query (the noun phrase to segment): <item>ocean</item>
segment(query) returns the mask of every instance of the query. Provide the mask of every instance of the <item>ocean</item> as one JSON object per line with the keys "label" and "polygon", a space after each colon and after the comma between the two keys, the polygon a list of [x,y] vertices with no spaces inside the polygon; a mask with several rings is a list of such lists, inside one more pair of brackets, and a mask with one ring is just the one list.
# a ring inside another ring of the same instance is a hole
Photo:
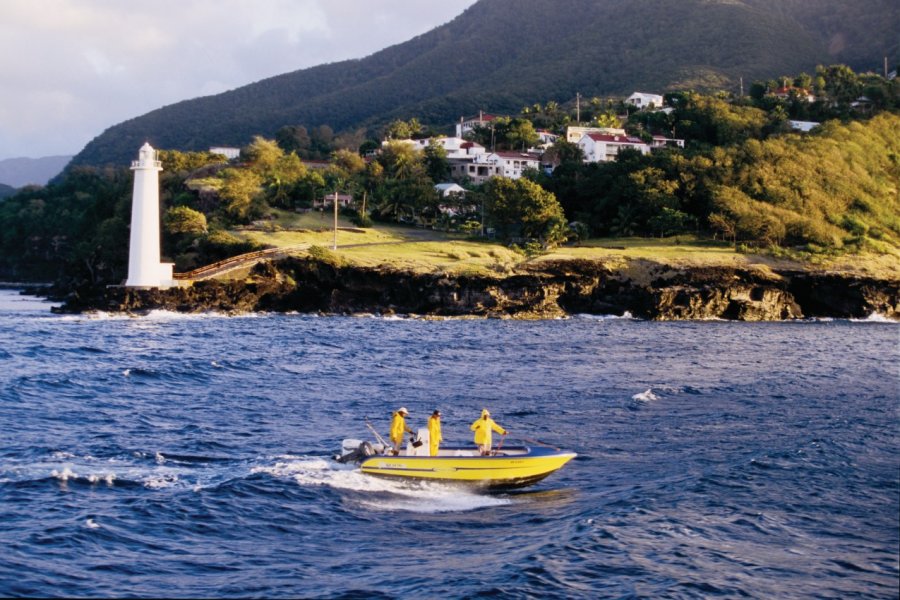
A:
{"label": "ocean", "polygon": [[[592,598],[898,598],[900,576],[900,325],[875,319],[763,323],[646,321],[596,317],[533,321],[272,315],[54,315],[46,302],[5,290],[0,299],[0,595],[17,597]],[[386,435],[391,411],[407,406],[412,427],[423,426],[432,409],[442,409],[445,442],[471,442],[470,424],[485,407],[510,433],[507,442],[545,443],[579,453],[577,458],[537,485],[513,492],[483,493],[457,486],[376,479],[331,459],[345,438],[369,439],[366,416]]]}

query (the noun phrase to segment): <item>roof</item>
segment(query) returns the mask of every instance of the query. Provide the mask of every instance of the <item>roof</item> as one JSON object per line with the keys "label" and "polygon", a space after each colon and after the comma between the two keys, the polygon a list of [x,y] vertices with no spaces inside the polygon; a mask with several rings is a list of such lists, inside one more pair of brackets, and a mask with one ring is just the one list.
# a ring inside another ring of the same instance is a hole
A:
{"label": "roof", "polygon": [[491,121],[497,118],[496,116],[487,113],[483,113],[483,114],[470,117],[465,119],[465,122],[476,121]]}
{"label": "roof", "polygon": [[795,92],[801,95],[811,95],[809,91],[803,88],[799,87],[791,86],[781,87],[777,88],[774,92],[775,95],[787,95],[791,93],[791,92]]}
{"label": "roof", "polygon": [[644,142],[640,138],[624,135],[616,135],[596,133],[587,133],[586,136],[595,141],[609,143],[632,144],[643,144]]}
{"label": "roof", "polygon": [[500,157],[505,158],[519,159],[526,160],[532,160],[539,161],[541,156],[534,154],[517,152],[505,151],[497,151],[492,153]]}

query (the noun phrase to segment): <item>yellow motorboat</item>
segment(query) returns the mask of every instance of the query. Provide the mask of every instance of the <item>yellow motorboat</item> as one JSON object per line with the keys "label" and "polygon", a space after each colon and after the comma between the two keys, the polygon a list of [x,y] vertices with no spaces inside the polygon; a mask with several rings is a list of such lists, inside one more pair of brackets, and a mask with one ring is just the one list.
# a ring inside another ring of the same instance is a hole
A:
{"label": "yellow motorboat", "polygon": [[481,456],[477,448],[453,447],[441,448],[437,456],[399,456],[376,455],[362,461],[360,467],[363,473],[380,476],[474,483],[488,488],[512,488],[528,486],[538,482],[559,469],[576,456],[574,452],[559,451],[551,448],[521,446],[504,448],[488,456]]}
{"label": "yellow motorboat", "polygon": [[364,442],[354,445],[357,440],[345,440],[344,449],[349,451],[346,455],[334,457],[343,462],[359,462],[361,471],[366,474],[394,478],[420,479],[447,482],[461,482],[491,489],[524,487],[538,482],[558,470],[578,454],[549,447],[511,446],[497,449],[491,455],[483,456],[476,447],[448,446],[441,447],[437,456],[429,456],[427,444],[410,445],[398,455],[392,455],[383,445]]}

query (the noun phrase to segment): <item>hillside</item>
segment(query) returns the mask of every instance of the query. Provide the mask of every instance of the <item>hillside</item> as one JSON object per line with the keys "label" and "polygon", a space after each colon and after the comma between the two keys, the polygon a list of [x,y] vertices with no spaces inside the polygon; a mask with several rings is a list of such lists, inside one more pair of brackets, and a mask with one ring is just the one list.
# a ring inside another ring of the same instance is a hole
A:
{"label": "hillside", "polygon": [[837,0],[492,0],[481,0],[449,23],[413,39],[362,59],[319,66],[267,79],[222,94],[180,102],[111,127],[88,144],[73,160],[73,165],[126,164],[145,140],[162,149],[201,150],[213,145],[245,145],[256,134],[272,137],[282,125],[329,125],[337,131],[377,127],[397,118],[417,117],[425,123],[443,127],[480,109],[516,113],[524,105],[551,100],[568,101],[578,92],[587,97],[629,93],[635,90],[707,89],[736,88],[740,76],[746,82],[813,70],[817,64],[846,63],[857,69],[879,69],[886,54],[896,63],[899,48],[895,28],[900,19],[900,7],[892,0],[860,0],[851,4]]}
{"label": "hillside", "polygon": [[73,157],[69,156],[51,156],[39,158],[16,158],[0,160],[0,184],[5,184],[14,188],[18,188],[31,184],[44,185],[52,178],[59,174]]}

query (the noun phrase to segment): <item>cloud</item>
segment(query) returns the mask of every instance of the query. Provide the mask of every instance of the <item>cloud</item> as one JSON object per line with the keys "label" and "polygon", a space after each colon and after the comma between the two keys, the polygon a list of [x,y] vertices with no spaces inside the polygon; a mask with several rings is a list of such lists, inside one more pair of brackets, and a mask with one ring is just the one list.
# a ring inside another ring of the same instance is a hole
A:
{"label": "cloud", "polygon": [[358,58],[407,40],[451,19],[475,0],[444,0],[437,2],[414,0],[161,0],[134,3],[111,0],[0,0],[0,158],[74,153],[109,126],[177,101],[218,93],[276,75],[329,62]]}

